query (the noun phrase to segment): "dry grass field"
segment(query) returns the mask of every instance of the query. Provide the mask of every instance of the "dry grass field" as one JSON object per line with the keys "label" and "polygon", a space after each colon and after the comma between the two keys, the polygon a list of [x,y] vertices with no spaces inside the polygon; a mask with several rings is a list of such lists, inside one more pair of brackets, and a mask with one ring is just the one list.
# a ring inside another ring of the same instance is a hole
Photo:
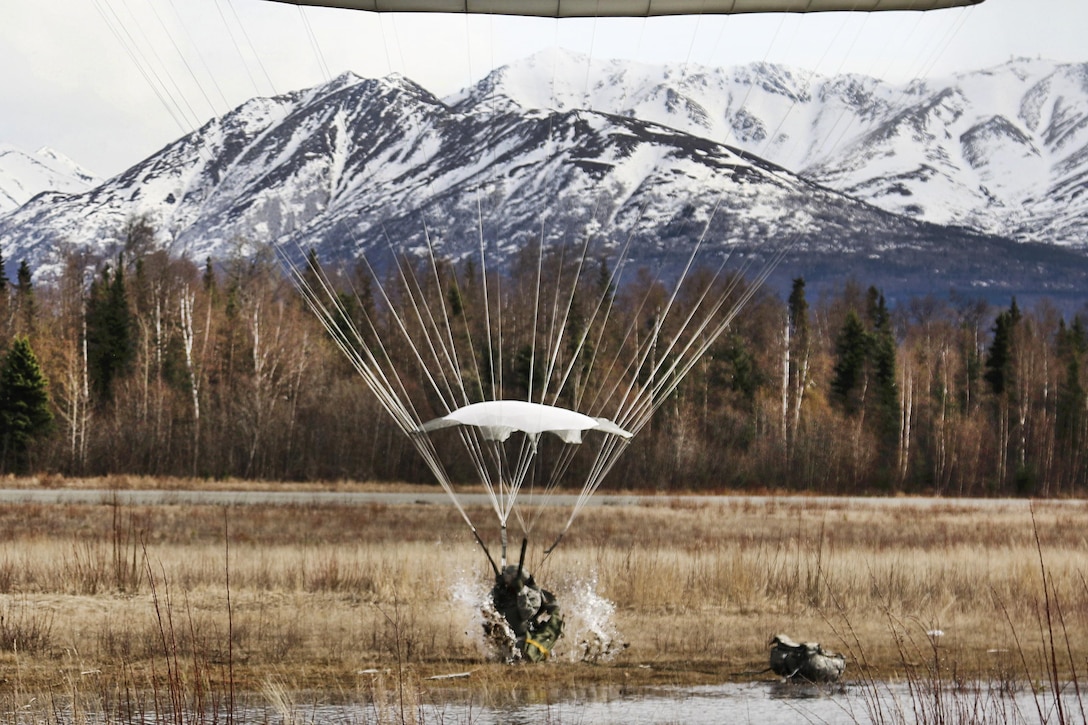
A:
{"label": "dry grass field", "polygon": [[[847,653],[849,679],[929,678],[995,683],[1065,680],[1083,673],[1088,655],[1088,504],[1079,502],[955,502],[820,500],[792,497],[589,508],[551,556],[541,563],[543,540],[530,547],[529,566],[541,583],[563,593],[590,591],[613,605],[614,650],[606,656],[586,656],[588,631],[575,620],[549,664],[511,666],[492,661],[480,641],[469,592],[487,591],[489,566],[454,508],[434,505],[286,506],[164,506],[15,504],[0,506],[0,713],[59,706],[130,714],[135,707],[221,707],[235,696],[277,700],[303,691],[334,699],[466,691],[489,698],[547,696],[561,690],[767,679],[767,642],[777,632]],[[197,487],[196,482],[119,479],[85,482],[9,481],[9,486]],[[545,511],[536,529],[554,531],[559,512]],[[481,509],[469,513],[481,524],[494,518]],[[431,676],[465,672],[468,677],[428,681]],[[497,541],[496,531],[480,526],[485,540]]]}

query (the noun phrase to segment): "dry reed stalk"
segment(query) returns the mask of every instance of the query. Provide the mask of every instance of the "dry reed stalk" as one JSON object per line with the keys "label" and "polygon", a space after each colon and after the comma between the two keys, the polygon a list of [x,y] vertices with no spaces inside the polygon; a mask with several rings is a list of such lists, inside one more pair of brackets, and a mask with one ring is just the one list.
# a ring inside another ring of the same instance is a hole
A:
{"label": "dry reed stalk", "polygon": [[[363,685],[358,672],[399,668],[398,688],[412,677],[470,665],[487,667],[464,608],[451,601],[450,589],[458,580],[486,581],[487,564],[453,511],[436,506],[245,506],[229,510],[229,590],[225,581],[224,511],[217,507],[118,507],[107,505],[0,508],[0,523],[13,522],[9,539],[0,545],[0,608],[21,602],[53,623],[41,651],[19,653],[24,690],[50,686],[49,663],[63,651],[79,651],[83,667],[102,671],[101,680],[123,689],[183,683],[187,697],[211,698],[224,681],[257,693],[270,675],[289,689],[325,688],[355,691]],[[1081,550],[1078,518],[1066,505],[1036,508],[1037,542],[1023,506],[893,506],[781,500],[758,505],[745,500],[723,505],[676,504],[588,510],[555,554],[543,562],[535,547],[528,566],[547,585],[573,573],[596,576],[598,592],[616,604],[616,625],[630,647],[600,671],[569,668],[583,679],[610,678],[614,670],[653,681],[697,681],[762,670],[768,636],[781,631],[843,649],[847,622],[873,671],[888,674],[919,663],[905,662],[901,628],[944,631],[941,654],[964,672],[989,673],[997,666],[986,650],[1011,648],[1010,625],[1024,631],[1036,624],[1043,590],[1037,548],[1048,553],[1047,575],[1061,599],[1070,652],[1062,661],[1083,662],[1088,631],[1088,553]],[[141,576],[118,575],[118,560],[127,563],[138,540],[147,565]],[[51,525],[40,534],[14,524],[24,512]],[[475,681],[522,677],[500,669]],[[406,712],[415,708],[407,691],[398,691]],[[160,608],[156,614],[151,583],[158,582]],[[548,677],[567,677],[550,667]]]}

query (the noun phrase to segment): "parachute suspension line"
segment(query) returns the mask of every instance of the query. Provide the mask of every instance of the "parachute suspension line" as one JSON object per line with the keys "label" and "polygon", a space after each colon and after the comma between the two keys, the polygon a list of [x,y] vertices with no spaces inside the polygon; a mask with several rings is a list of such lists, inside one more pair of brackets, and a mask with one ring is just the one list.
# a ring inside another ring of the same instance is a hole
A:
{"label": "parachute suspension line", "polygon": [[[547,401],[547,391],[556,368],[559,352],[562,347],[562,342],[569,325],[576,297],[582,281],[582,275],[585,268],[592,237],[588,230],[584,236],[580,255],[577,261],[562,317],[560,324],[554,330],[554,344],[545,379],[545,387],[541,395],[541,401]],[[578,341],[573,347],[566,370],[557,384],[551,405],[557,404],[582,349],[585,337],[585,331],[580,329]],[[560,287],[558,281],[566,264],[561,264],[560,269],[557,273],[557,284],[554,304],[557,309],[560,303],[559,296]],[[597,196],[591,218],[595,218],[601,202],[601,196]]]}
{"label": "parachute suspension line", "polygon": [[[174,98],[142,54],[139,48],[108,0],[94,0],[95,7],[118,43],[132,62],[172,119],[183,132],[190,132],[194,126],[187,119],[183,119],[184,113],[180,105]],[[100,3],[104,3],[108,13],[103,8]]]}
{"label": "parachute suspension line", "polygon": [[[846,117],[846,107],[840,111],[840,116],[821,143],[818,152],[812,158],[817,159],[828,156],[837,150],[856,119],[851,121],[844,126],[837,139],[832,140],[835,131],[842,119]],[[923,23],[924,13],[917,12],[914,22],[909,31],[899,34],[900,42],[899,47],[888,54],[889,58],[903,58],[903,49],[912,45],[911,41]],[[923,47],[915,51],[915,56],[908,67],[923,66],[922,58],[925,51]],[[872,75],[879,79],[886,78],[890,70],[892,61],[888,61],[882,70]],[[872,14],[866,13],[863,24],[867,24]],[[919,73],[915,71],[911,75],[917,79]],[[861,34],[860,29],[854,41],[854,43]],[[842,63],[838,69],[841,73]]]}
{"label": "parachute suspension line", "polygon": [[220,4],[223,0],[214,0],[217,12],[236,52],[243,68],[251,84],[258,95],[262,93],[256,77],[253,75],[239,42]]}
{"label": "parachute suspension line", "polygon": [[480,198],[480,189],[477,187],[477,226],[481,276],[487,347],[488,372],[490,379],[491,394],[489,399],[498,399],[495,374],[495,363],[490,315],[490,307],[488,291],[488,282],[483,225],[482,205]]}
{"label": "parachute suspension line", "polygon": [[[436,393],[442,396],[442,388],[435,379],[425,361],[417,343],[407,328],[405,320],[398,308],[389,297],[385,287],[379,282],[378,287],[392,318],[421,369],[421,372]],[[415,310],[417,319],[423,320],[413,293],[407,279],[403,263],[396,259],[394,254],[394,264]],[[377,276],[364,254],[363,260],[373,276],[377,281]],[[385,232],[383,224],[383,234],[392,252],[392,243]],[[398,370],[391,365],[394,375],[399,376]],[[405,394],[410,406],[410,398]],[[405,389],[401,383],[401,390]]]}
{"label": "parachute suspension line", "polygon": [[965,6],[959,8],[959,17],[955,23],[950,27],[945,30],[945,38],[941,40],[937,46],[939,50],[935,52],[931,60],[928,65],[919,75],[928,75],[934,65],[948,48],[952,41],[962,28],[966,21],[969,12],[973,10],[973,6],[969,7]]}
{"label": "parachute suspension line", "polygon": [[706,5],[706,0],[702,0],[701,6],[696,14],[696,21],[695,26],[692,31],[682,68],[681,82],[686,79],[689,67],[692,63],[692,58],[696,41],[702,22]]}
{"label": "parachute suspension line", "polygon": [[[729,260],[728,255],[722,262],[681,324],[678,330],[652,365],[650,380],[659,381],[654,385],[660,385],[661,371],[681,338],[692,324],[696,314],[700,312],[704,312],[704,319],[688,337],[688,348],[703,331],[711,318],[716,314],[736,285],[738,277],[733,278],[711,306],[711,310],[703,311],[703,305],[714,286],[721,277]],[[666,306],[665,312],[659,317],[659,323],[668,317],[686,279],[691,264],[704,241],[721,200],[719,195],[690,260],[679,282],[675,285],[673,294]],[[628,419],[626,412],[617,417],[626,424]],[[641,404],[636,401],[632,401],[633,405]],[[649,399],[655,398],[652,392]],[[681,381],[677,380],[676,385]]]}
{"label": "parachute suspension line", "polygon": [[[591,371],[596,369],[598,357],[616,297],[614,290],[618,289],[624,268],[627,264],[636,229],[640,226],[648,204],[644,204],[639,210],[612,269],[586,329],[590,330],[600,314],[602,317],[593,351],[587,367]],[[598,403],[603,387],[597,393],[587,409],[599,413],[608,400]],[[603,373],[606,380],[615,369],[619,360],[619,351]],[[575,408],[582,409],[583,390],[578,391]],[[579,355],[582,349],[580,345]]]}
{"label": "parachute suspension line", "polygon": [[[811,65],[805,78],[805,85],[810,84],[827,57],[833,47],[838,44],[838,39],[846,27],[847,21],[844,15],[843,21],[839,25],[829,44],[825,45],[822,54],[815,64]],[[798,106],[799,100],[795,94],[788,107],[779,119],[778,123],[773,132],[768,134],[764,142],[765,148],[776,138],[788,119]],[[798,144],[798,138],[796,137],[789,142],[793,145]],[[809,0],[809,7],[813,1]],[[855,6],[858,0],[854,0]],[[759,156],[763,157],[762,151]]]}
{"label": "parachute suspension line", "polygon": [[[170,5],[178,24],[182,29],[190,46],[194,49],[206,75],[210,79],[215,90],[224,108],[229,111],[230,104],[225,95],[216,78],[216,74],[212,72],[204,55],[195,41],[177,9],[174,0],[170,0]],[[214,105],[209,102],[212,106],[214,111]],[[221,114],[216,113],[217,116]]]}
{"label": "parachute suspension line", "polygon": [[[638,372],[644,369],[647,362],[656,349],[656,345],[664,320],[668,318],[684,283],[704,242],[711,220],[708,220],[700,237],[689,256],[677,283],[673,287],[673,291],[663,309],[655,313],[654,331],[647,345],[639,356],[635,369],[636,374],[632,376],[622,400],[619,412],[616,417],[615,422],[621,426],[626,426],[627,420],[627,412],[635,403],[642,393],[633,400],[631,394],[638,382]],[[644,305],[653,288],[647,290],[647,296],[644,300]],[[655,368],[657,364],[651,360],[651,368]]]}
{"label": "parachute suspension line", "polygon": [[597,27],[599,19],[600,4],[601,0],[596,0],[591,25],[590,40],[589,49],[587,53],[588,59],[586,66],[586,71],[583,78],[583,96],[582,101],[579,105],[580,108],[586,108],[589,93],[590,77],[596,44]]}
{"label": "parachute suspension line", "polygon": [[[379,32],[382,42],[382,46],[386,64],[387,74],[391,74],[395,66],[394,65],[392,56],[393,52],[388,41],[389,34],[385,33],[385,13],[378,13],[377,16],[379,28]],[[392,35],[396,38],[396,29],[394,25]]]}
{"label": "parachute suspension line", "polygon": [[578,515],[598,488],[619,457],[629,444],[630,440],[609,435],[602,445],[601,451],[595,458],[591,469],[564,526],[551,545],[544,550],[546,560],[559,544]]}
{"label": "parachute suspension line", "polygon": [[541,285],[543,270],[543,256],[545,244],[544,239],[545,222],[542,217],[540,239],[537,244],[537,261],[536,276],[534,282],[533,313],[533,327],[531,333],[531,347],[529,371],[529,382],[527,390],[527,400],[532,401],[535,379],[538,331],[539,326]]}
{"label": "parachute suspension line", "polygon": [[[572,445],[563,445],[559,457],[552,469],[544,488],[544,495],[551,495],[556,489],[565,476],[574,457],[576,446]],[[543,506],[538,506],[531,520],[531,524],[530,528],[535,525],[543,511]],[[602,436],[607,439],[613,438],[613,436]],[[583,491],[586,485],[583,484]]]}
{"label": "parachute suspension line", "polygon": [[[174,35],[165,24],[154,3],[149,3],[149,7],[154,15],[159,26],[168,37],[175,52],[206,103],[211,111],[213,116],[217,116],[221,115],[205,90],[178,44]],[[224,102],[224,107],[229,110],[229,106],[223,98],[222,93],[215,81],[214,75],[211,75],[213,84]],[[203,63],[203,57],[197,46],[196,50],[198,57]],[[187,30],[184,24],[179,22],[183,30],[190,39]],[[176,9],[170,4],[176,15],[177,15]]]}
{"label": "parachute suspension line", "polygon": [[[144,44],[149,50],[154,63],[148,63],[152,74],[158,82],[162,84],[164,90],[185,118],[190,130],[197,128],[201,124],[200,117],[195,110],[157,50],[157,43],[152,42],[138,17],[129,10],[131,21]],[[138,43],[118,16],[114,14],[122,24],[122,28],[138,54],[147,60]],[[174,36],[164,27],[172,42]],[[162,69],[162,76],[155,69],[155,65]],[[194,78],[199,90],[203,90],[198,81]],[[104,0],[111,10],[113,12],[108,0]],[[154,11],[156,18],[159,18],[157,11]],[[210,107],[214,116],[214,107]],[[185,59],[182,55],[183,64]]]}
{"label": "parachute suspension line", "polygon": [[[814,160],[821,158],[825,153],[829,153],[837,149],[842,139],[851,126],[852,122],[846,124],[836,140],[832,141],[832,137],[836,135],[836,130],[847,116],[845,106],[840,111],[837,118],[816,148],[812,149],[808,158]],[[836,70],[834,75],[841,75],[845,62],[845,58],[851,54],[871,17],[871,13],[866,13],[863,18],[861,26],[854,35]],[[921,19],[920,15],[916,20],[915,29]],[[831,141],[830,151],[828,149],[828,141]],[[915,32],[911,29],[910,33]]]}
{"label": "parachute suspension line", "polygon": [[[362,378],[380,404],[393,419],[395,424],[408,436],[430,470],[453,501],[454,505],[475,535],[476,529],[464,508],[453,492],[450,480],[429,438],[416,432],[414,419],[396,393],[391,382],[385,376],[379,361],[366,343],[355,324],[351,319],[323,270],[315,264],[308,264],[309,271],[320,287],[316,290],[307,278],[307,272],[288,261],[289,267],[303,293],[303,297],[322,325]],[[384,346],[379,336],[375,335],[376,342],[388,361]],[[373,321],[364,311],[364,316],[372,331],[376,331]]]}
{"label": "parachute suspension line", "polygon": [[[309,269],[320,286],[320,290],[315,290],[306,277],[306,273],[293,264],[288,262],[308,304],[337,345],[346,356],[402,431],[411,431],[414,426],[411,416],[396,395],[393,384],[385,377],[380,364],[374,354],[365,343],[354,322],[350,320],[333,287],[320,267],[308,264]],[[347,321],[351,335],[335,323],[341,319]],[[367,318],[372,330],[375,325]],[[376,337],[379,345],[383,347],[380,338]]]}
{"label": "parachute suspension line", "polygon": [[[452,352],[446,347],[444,338],[438,323],[433,316],[432,305],[428,304],[425,292],[416,275],[414,267],[405,260],[400,263],[402,270],[402,280],[411,302],[411,308],[417,322],[423,332],[421,344],[425,344],[430,360],[438,366],[437,376],[444,386],[440,389],[429,368],[420,355],[419,362],[421,366],[427,368],[428,377],[432,378],[434,390],[444,402],[447,413],[458,407],[457,400],[459,392],[463,392],[463,386],[454,386],[448,376],[456,376],[456,367]],[[441,297],[441,286],[437,279],[436,271],[436,292]],[[439,304],[445,314],[445,305],[440,299]]]}
{"label": "parachute suspension line", "polygon": [[[558,254],[554,259],[556,267],[552,276],[553,284],[550,295],[551,299],[550,303],[548,343],[546,367],[541,394],[541,401],[545,402],[556,357],[561,349],[565,323],[561,320],[560,299],[563,287],[563,274],[566,264],[567,245],[563,244],[558,250]],[[577,276],[572,287],[577,285]]]}
{"label": "parachute suspension line", "polygon": [[[761,270],[754,283],[746,287],[737,302],[732,305],[723,319],[710,329],[701,342],[696,346],[697,335],[693,335],[681,353],[669,365],[664,374],[658,373],[655,377],[656,382],[650,395],[641,402],[642,412],[628,430],[640,430],[668,396],[672,394],[680,383],[720,336],[731,324],[733,320],[754,296],[786,252],[781,250],[771,264],[765,265]],[[699,334],[706,330],[710,321],[709,317],[699,328]],[[724,304],[724,298],[720,304]]]}
{"label": "parachute suspension line", "polygon": [[495,293],[495,316],[496,320],[495,327],[497,338],[495,347],[497,360],[494,367],[497,371],[497,382],[500,393],[505,390],[504,382],[503,345],[503,305],[502,282],[503,278],[502,274],[497,272],[494,276],[496,288]]}
{"label": "parachute suspension line", "polygon": [[[526,479],[531,469],[531,465],[535,457],[539,443],[539,436],[531,434],[525,434],[522,439],[517,460],[517,464],[512,473],[511,487],[512,509],[524,533],[529,534],[525,519],[521,516],[521,506],[513,506],[513,500],[520,496]],[[530,481],[530,497],[535,486]]]}
{"label": "parachute suspension line", "polygon": [[[215,0],[217,4],[221,2],[226,2],[245,41],[252,51],[258,66],[274,96],[279,94],[279,93],[251,40],[246,29],[239,16],[232,0]],[[238,50],[240,56],[242,56],[241,50],[232,32],[231,34],[232,40]],[[219,12],[222,17],[222,11],[220,7]]]}
{"label": "parachute suspension line", "polygon": [[[650,362],[650,385],[636,394],[633,387],[639,376],[633,375],[615,422],[635,432],[648,422],[649,416],[678,385],[702,355],[728,325],[722,326],[708,343],[695,347],[696,340],[725,302],[737,282],[730,283],[700,324],[682,347],[682,353],[677,360],[669,361],[672,354],[705,301],[707,295],[722,273],[724,262],[710,283],[658,358],[656,344],[664,320],[670,316],[680,291],[693,267],[695,259],[703,245],[717,209],[724,197],[724,189],[715,201],[714,207],[673,291],[663,310],[657,313],[653,332],[637,361],[634,369],[641,370]],[[750,287],[728,316],[730,321],[766,279],[774,265],[770,265],[760,277],[759,283]],[[689,46],[688,57],[689,62],[695,39],[694,33]],[[684,355],[694,350],[696,354],[684,362]],[[785,253],[779,252],[775,265]],[[630,420],[639,421],[633,426],[629,425]],[[674,374],[679,370],[683,370],[682,376]],[[650,360],[651,352],[656,359]],[[777,134],[770,134],[772,140]]]}
{"label": "parachute suspension line", "polygon": [[[435,331],[445,358],[451,369],[450,374],[456,382],[460,395],[460,405],[468,404],[468,398],[454,339],[449,309],[446,303],[441,277],[431,238],[429,227],[423,219],[426,246],[436,293],[439,299],[438,303],[442,311],[442,329],[435,323]],[[451,268],[450,273],[452,278],[451,283],[456,292],[456,270]],[[453,390],[451,385],[451,400],[456,400],[458,390]],[[424,305],[430,317],[433,313],[430,306]]]}
{"label": "parachute suspension line", "polygon": [[311,46],[318,64],[319,69],[327,82],[332,80],[332,76],[311,24],[302,5],[295,5],[303,25],[305,34]]}
{"label": "parachute suspension line", "polygon": [[[615,371],[624,355],[623,350],[634,337],[633,354],[623,367],[622,372],[609,387],[598,390],[590,409],[594,409],[600,399],[602,407],[615,398],[627,380],[626,388],[618,405],[618,410],[623,410],[628,400],[639,386],[638,375],[644,364],[644,357],[656,343],[656,336],[660,326],[660,315],[654,326],[653,332],[644,343],[638,340],[637,335],[639,323],[654,291],[654,285],[650,284],[631,317],[621,342],[608,368],[609,375]],[[618,415],[614,415],[614,421],[619,425],[623,425]]]}
{"label": "parachute suspension line", "polygon": [[[714,317],[721,309],[738,283],[739,272],[711,304],[704,317],[690,334],[678,353],[674,355],[674,350],[678,344],[679,335],[673,338],[654,365],[650,375],[651,383],[647,393],[634,400],[631,408],[622,418],[629,429],[641,429],[648,421],[650,416],[678,386],[689,371],[729,325],[732,320],[753,296],[765,277],[761,277],[756,283],[747,287],[738,301],[733,303],[723,322],[697,344],[700,337],[704,336]],[[699,308],[718,278],[716,274],[695,307]],[[685,328],[692,323],[690,316],[684,323]]]}
{"label": "parachute suspension line", "polygon": [[496,464],[495,480],[492,479],[492,474],[487,462],[488,457],[493,455],[492,451],[486,450],[476,430],[462,427],[459,432],[465,448],[468,452],[497,518],[502,521],[504,516],[503,503],[500,499],[502,485],[501,480],[501,468]]}

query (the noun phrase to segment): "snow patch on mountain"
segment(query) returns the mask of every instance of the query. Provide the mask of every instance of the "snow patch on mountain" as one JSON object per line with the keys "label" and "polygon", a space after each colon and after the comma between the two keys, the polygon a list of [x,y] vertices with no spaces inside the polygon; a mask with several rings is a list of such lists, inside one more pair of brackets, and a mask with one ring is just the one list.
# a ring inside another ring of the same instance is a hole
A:
{"label": "snow patch on mountain", "polygon": [[813,180],[891,211],[934,223],[960,225],[1028,240],[1088,248],[1088,224],[1079,229],[1068,219],[1088,217],[1088,194],[1083,193],[1088,145],[1088,64],[1063,64],[1037,59],[1015,59],[999,67],[896,85],[856,74],[831,77],[762,62],[734,68],[710,68],[692,65],[657,66],[594,60],[557,48],[497,70],[474,87],[447,100],[463,106],[501,102],[541,109],[585,108],[654,122],[724,143],[735,144]]}
{"label": "snow patch on mountain", "polygon": [[0,214],[13,210],[24,204],[39,193],[50,191],[65,194],[82,192],[98,184],[100,180],[75,162],[55,150],[45,147],[30,155],[6,144],[0,144]]}

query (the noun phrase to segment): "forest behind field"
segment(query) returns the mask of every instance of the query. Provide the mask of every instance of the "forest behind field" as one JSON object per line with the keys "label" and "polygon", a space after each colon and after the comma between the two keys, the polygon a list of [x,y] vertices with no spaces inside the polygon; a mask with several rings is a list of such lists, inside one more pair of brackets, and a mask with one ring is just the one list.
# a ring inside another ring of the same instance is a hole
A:
{"label": "forest behind field", "polygon": [[[1046,303],[1022,310],[1014,300],[997,309],[978,299],[925,297],[888,305],[880,290],[857,279],[818,299],[808,299],[803,278],[797,279],[787,300],[761,290],[669,397],[605,479],[604,489],[799,491],[852,494],[910,492],[973,496],[1084,496],[1088,482],[1088,312],[1071,316]],[[87,475],[120,474],[285,480],[433,480],[411,444],[394,426],[312,313],[274,253],[240,254],[216,264],[173,256],[153,244],[154,230],[145,218],[127,223],[117,257],[96,260],[72,252],[58,278],[37,284],[24,262],[0,293],[0,462],[5,472]],[[598,259],[582,283],[564,334],[575,339],[594,318],[583,307],[592,296],[608,295],[616,309],[609,329],[594,337],[600,349],[626,344],[609,330],[652,331],[658,306],[671,292],[643,269],[616,288],[609,285],[606,262]],[[390,271],[379,292],[363,267],[326,268],[349,315],[367,319],[362,344],[381,338],[396,365],[421,387],[420,372],[397,343],[394,316],[405,279]],[[529,300],[515,295],[498,314],[509,322],[491,359],[503,365],[504,397],[525,398],[534,379],[527,360]],[[426,298],[469,330],[483,324],[480,272],[470,263],[442,263]],[[503,285],[526,284],[527,266],[514,262],[504,274]],[[44,399],[19,398],[37,375],[43,378]],[[452,462],[454,477],[471,482],[471,468]],[[569,482],[580,486],[576,464]],[[559,354],[581,354],[561,345]]]}

